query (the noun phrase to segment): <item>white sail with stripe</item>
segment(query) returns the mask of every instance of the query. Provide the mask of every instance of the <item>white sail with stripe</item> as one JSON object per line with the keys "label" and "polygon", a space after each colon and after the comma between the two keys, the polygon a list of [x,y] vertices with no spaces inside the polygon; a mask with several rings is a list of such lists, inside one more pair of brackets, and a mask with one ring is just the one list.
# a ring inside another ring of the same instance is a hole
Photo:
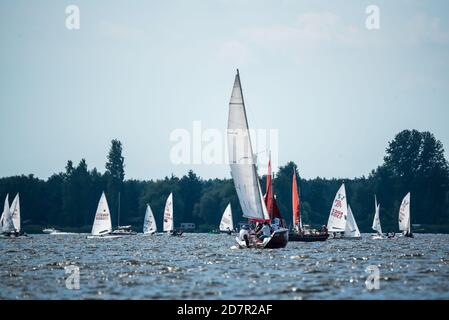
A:
{"label": "white sail with stripe", "polygon": [[410,233],[410,191],[404,198],[401,204],[399,212],[399,229],[400,231],[404,231],[408,233]]}
{"label": "white sail with stripe", "polygon": [[12,215],[10,210],[9,201],[9,194],[7,194],[4,203],[4,207],[3,212],[1,218],[1,222],[2,232],[5,233],[16,232],[12,218]]}
{"label": "white sail with stripe", "polygon": [[377,198],[375,196],[375,213],[372,226],[372,229],[381,235],[383,234],[380,221],[380,206],[377,202]]}
{"label": "white sail with stripe", "polygon": [[345,237],[356,238],[360,238],[361,236],[361,234],[358,227],[356,222],[352,211],[350,205],[348,205],[348,212],[347,217],[346,226],[344,234]]}
{"label": "white sail with stripe", "polygon": [[18,192],[12,203],[10,210],[12,215],[12,219],[14,224],[15,230],[18,232],[20,232],[21,227],[20,208],[20,199],[19,194]]}

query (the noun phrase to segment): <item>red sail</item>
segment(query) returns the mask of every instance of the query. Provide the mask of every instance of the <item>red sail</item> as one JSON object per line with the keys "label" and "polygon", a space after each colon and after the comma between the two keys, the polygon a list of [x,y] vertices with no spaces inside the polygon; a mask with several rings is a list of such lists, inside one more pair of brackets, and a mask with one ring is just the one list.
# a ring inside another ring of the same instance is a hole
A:
{"label": "red sail", "polygon": [[270,217],[270,219],[273,219],[273,198],[274,200],[273,193],[272,183],[271,170],[271,161],[269,161],[268,164],[268,172],[266,182],[266,190],[264,199],[266,205],[267,211]]}
{"label": "red sail", "polygon": [[300,206],[300,202],[297,185],[296,176],[295,171],[293,172],[292,191],[292,201],[293,217],[293,221],[294,225],[298,225],[299,227],[299,220]]}

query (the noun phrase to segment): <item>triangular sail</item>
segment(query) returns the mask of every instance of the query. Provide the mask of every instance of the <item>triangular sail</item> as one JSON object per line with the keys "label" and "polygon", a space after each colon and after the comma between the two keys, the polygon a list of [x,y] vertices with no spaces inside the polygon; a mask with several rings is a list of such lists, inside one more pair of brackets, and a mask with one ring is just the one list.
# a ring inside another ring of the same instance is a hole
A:
{"label": "triangular sail", "polygon": [[143,233],[146,234],[151,234],[157,232],[157,228],[154,216],[151,208],[149,204],[147,204],[143,227]]}
{"label": "triangular sail", "polygon": [[21,227],[20,212],[20,201],[19,194],[18,192],[16,196],[14,199],[10,209],[12,216],[12,218],[16,231],[20,232]]}
{"label": "triangular sail", "polygon": [[112,228],[111,217],[110,212],[105,194],[103,192],[100,199],[98,204],[94,221],[91,233],[94,235],[99,235],[106,234],[112,232]]}
{"label": "triangular sail", "polygon": [[170,232],[174,230],[173,217],[173,196],[171,192],[166,201],[166,204],[164,210],[163,231],[166,232]]}
{"label": "triangular sail", "polygon": [[227,135],[228,139],[228,151],[231,173],[244,217],[258,221],[269,220],[269,216],[262,195],[254,159],[243,97],[239,74],[237,70],[229,106],[229,111]]}
{"label": "triangular sail", "polygon": [[377,198],[375,196],[375,213],[373,222],[372,227],[372,229],[380,234],[383,234],[380,221],[380,206],[377,202]]}
{"label": "triangular sail", "polygon": [[350,206],[348,204],[348,209],[347,220],[344,235],[347,237],[357,237],[355,238],[361,237],[361,235],[356,222]]}
{"label": "triangular sail", "polygon": [[234,229],[232,213],[231,204],[229,203],[224,212],[220,223],[219,230],[223,232],[226,232],[231,231]]}
{"label": "triangular sail", "polygon": [[293,218],[293,222],[294,226],[296,226],[300,229],[301,229],[300,222],[300,200],[297,185],[296,174],[295,170],[293,173],[292,186],[292,202]]}
{"label": "triangular sail", "polygon": [[347,206],[347,201],[345,187],[344,182],[336,194],[333,202],[328,221],[327,228],[329,232],[344,232],[346,227],[347,211],[348,211]]}
{"label": "triangular sail", "polygon": [[5,199],[3,212],[2,215],[1,219],[2,227],[2,232],[7,233],[16,231],[14,225],[12,218],[12,215],[10,211],[9,202],[9,194],[7,194]]}
{"label": "triangular sail", "polygon": [[399,230],[403,231],[410,232],[410,193],[408,193],[404,198],[401,204],[399,212]]}

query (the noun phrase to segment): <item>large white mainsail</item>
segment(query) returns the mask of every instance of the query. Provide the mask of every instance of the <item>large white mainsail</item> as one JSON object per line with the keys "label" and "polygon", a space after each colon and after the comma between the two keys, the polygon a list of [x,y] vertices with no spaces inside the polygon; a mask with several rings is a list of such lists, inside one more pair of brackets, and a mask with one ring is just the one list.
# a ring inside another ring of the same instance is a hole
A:
{"label": "large white mainsail", "polygon": [[105,194],[103,192],[99,201],[91,233],[93,235],[98,235],[107,234],[112,232],[112,228],[111,217],[110,212]]}
{"label": "large white mainsail", "polygon": [[408,233],[410,233],[410,191],[404,198],[401,204],[399,212],[399,229],[400,231],[404,231]]}
{"label": "large white mainsail", "polygon": [[346,223],[348,212],[347,200],[346,195],[345,186],[343,182],[334,199],[331,209],[328,221],[327,228],[329,232],[344,232],[346,227]]}
{"label": "large white mainsail", "polygon": [[5,199],[3,213],[2,212],[1,223],[2,229],[1,231],[5,233],[16,232],[12,218],[12,216],[9,205],[9,194],[7,194]]}
{"label": "large white mainsail", "polygon": [[227,133],[228,141],[228,151],[231,173],[244,217],[255,220],[269,220],[269,216],[264,202],[254,160],[245,107],[239,73],[237,69],[233,88],[229,105],[229,112]]}
{"label": "large white mainsail", "polygon": [[165,209],[164,210],[163,231],[166,232],[170,232],[174,230],[173,217],[173,196],[171,192],[166,201]]}
{"label": "large white mainsail", "polygon": [[18,192],[16,196],[14,199],[10,209],[14,226],[17,232],[20,232],[21,227],[20,212],[20,201],[19,194]]}
{"label": "large white mainsail", "polygon": [[357,238],[361,237],[361,235],[358,227],[351,209],[350,205],[348,205],[348,211],[346,225],[344,235],[346,237]]}
{"label": "large white mainsail", "polygon": [[146,234],[152,234],[157,232],[157,228],[154,216],[151,208],[149,204],[147,204],[146,214],[145,215],[143,229],[143,233]]}
{"label": "large white mainsail", "polygon": [[382,235],[383,234],[380,221],[380,206],[377,202],[377,198],[375,196],[375,214],[372,226],[372,229]]}
{"label": "large white mainsail", "polygon": [[231,204],[229,203],[224,212],[220,223],[219,230],[223,232],[228,232],[233,230],[234,229],[232,213]]}

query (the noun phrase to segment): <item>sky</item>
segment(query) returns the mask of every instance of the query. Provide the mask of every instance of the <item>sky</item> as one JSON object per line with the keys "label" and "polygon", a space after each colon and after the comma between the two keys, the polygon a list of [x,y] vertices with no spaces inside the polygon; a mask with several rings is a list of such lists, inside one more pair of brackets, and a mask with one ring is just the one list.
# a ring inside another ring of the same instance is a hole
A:
{"label": "sky", "polygon": [[[63,170],[68,159],[77,163],[84,157],[90,167],[103,171],[111,139],[117,138],[123,142],[127,179],[157,179],[173,174],[180,176],[192,169],[204,178],[230,178],[229,165],[204,163],[176,164],[170,156],[176,142],[170,140],[170,135],[181,130],[192,134],[192,150],[197,147],[193,128],[199,120],[202,130],[217,129],[226,134],[229,101],[236,71],[239,67],[250,128],[278,131],[275,166],[294,161],[303,177],[351,178],[366,175],[382,163],[388,143],[403,129],[429,130],[449,149],[449,2],[445,0],[422,1],[288,0],[118,1],[114,0],[30,1],[0,1],[0,177],[32,173],[43,179]],[[77,5],[80,11],[80,28],[73,30],[66,28],[67,5]],[[379,9],[379,29],[366,29],[366,7],[375,4]]]}

